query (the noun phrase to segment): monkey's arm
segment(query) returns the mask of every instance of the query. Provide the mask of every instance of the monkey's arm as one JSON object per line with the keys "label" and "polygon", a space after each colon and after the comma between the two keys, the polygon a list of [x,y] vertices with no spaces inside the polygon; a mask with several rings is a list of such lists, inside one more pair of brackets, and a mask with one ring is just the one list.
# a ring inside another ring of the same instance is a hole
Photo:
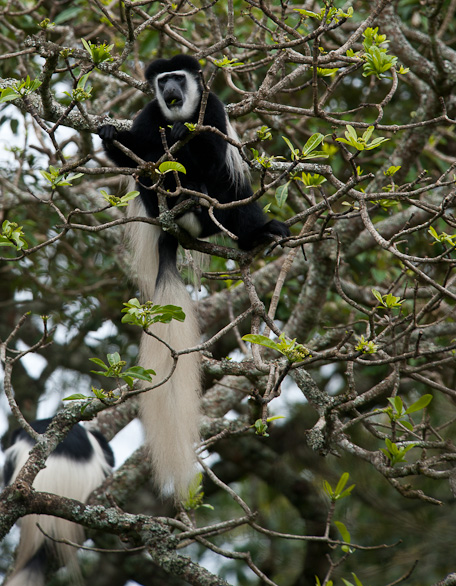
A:
{"label": "monkey's arm", "polygon": [[136,167],[137,163],[113,144],[113,139],[119,142],[138,156],[146,161],[154,160],[155,156],[161,145],[160,133],[158,124],[159,118],[159,113],[155,101],[148,104],[136,117],[131,129],[126,131],[118,131],[113,125],[107,124],[102,126],[98,129],[98,133],[103,142],[103,146],[107,155],[117,166],[126,167]]}
{"label": "monkey's arm", "polygon": [[137,166],[136,162],[125,153],[116,147],[113,143],[115,139],[134,152],[134,151],[131,147],[133,142],[131,134],[129,131],[119,131],[112,125],[108,124],[102,126],[98,129],[98,133],[103,142],[104,149],[109,158],[119,167],[135,167]]}
{"label": "monkey's arm", "polygon": [[234,234],[238,236],[238,245],[241,250],[250,250],[261,244],[265,244],[271,241],[276,237],[285,238],[290,235],[289,229],[284,223],[274,219],[269,221],[258,203],[254,202],[251,204],[234,209],[227,222],[229,230],[230,224]]}
{"label": "monkey's arm", "polygon": [[249,232],[239,234],[238,246],[243,250],[250,250],[261,244],[264,244],[270,242],[276,238],[273,237],[285,238],[289,236],[290,232],[287,226],[282,222],[274,219],[254,228]]}

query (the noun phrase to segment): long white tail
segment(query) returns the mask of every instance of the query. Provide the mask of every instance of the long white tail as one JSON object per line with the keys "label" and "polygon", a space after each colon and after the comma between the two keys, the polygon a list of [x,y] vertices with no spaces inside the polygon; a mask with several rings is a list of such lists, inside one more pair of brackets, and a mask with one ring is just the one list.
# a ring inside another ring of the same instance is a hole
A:
{"label": "long white tail", "polygon": [[[28,515],[20,521],[21,533],[20,542],[17,550],[14,572],[6,582],[7,586],[43,586],[45,565],[44,546],[46,545],[47,552],[57,557],[61,565],[67,566],[76,585],[82,582],[75,547],[47,539],[44,534],[49,535],[58,540],[66,539],[73,543],[82,544],[84,540],[84,530],[80,525],[55,517],[44,515]],[[33,483],[33,487],[38,491],[43,491],[85,502],[93,490],[103,482],[110,469],[98,441],[89,432],[88,437],[94,451],[90,461],[78,461],[61,454],[50,454],[45,468],[39,472]],[[6,452],[6,456],[14,465],[13,480],[26,462],[32,445],[27,441],[22,439],[12,445]]]}
{"label": "long white tail", "polygon": [[[200,358],[197,352],[181,355],[175,365],[169,347],[178,351],[197,346],[199,339],[199,329],[192,301],[183,282],[174,267],[165,266],[157,283],[159,261],[158,244],[161,228],[145,223],[130,223],[129,237],[132,248],[134,269],[142,295],[156,304],[180,306],[186,315],[184,322],[172,321],[168,324],[154,324],[149,330],[155,337],[143,333],[140,346],[139,365],[156,372],[155,382],[170,378],[159,387],[141,395],[141,418],[145,429],[146,441],[154,469],[154,479],[162,494],[174,493],[175,497],[182,499],[188,494],[188,488],[196,473],[195,445],[199,439],[200,402],[199,398],[201,385],[200,374]],[[142,204],[137,197],[129,206],[129,216],[146,215]]]}

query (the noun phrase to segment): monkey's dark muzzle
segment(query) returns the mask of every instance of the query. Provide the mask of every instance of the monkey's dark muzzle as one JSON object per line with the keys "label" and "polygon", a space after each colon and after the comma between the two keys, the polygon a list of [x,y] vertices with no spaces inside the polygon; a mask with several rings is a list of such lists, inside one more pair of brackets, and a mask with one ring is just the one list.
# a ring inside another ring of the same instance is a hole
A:
{"label": "monkey's dark muzzle", "polygon": [[170,99],[165,99],[165,102],[168,108],[179,108],[181,107],[183,103],[182,99],[178,98],[168,98]]}
{"label": "monkey's dark muzzle", "polygon": [[183,98],[182,93],[178,87],[166,87],[163,93],[163,98],[165,102],[168,107],[181,107],[183,103]]}

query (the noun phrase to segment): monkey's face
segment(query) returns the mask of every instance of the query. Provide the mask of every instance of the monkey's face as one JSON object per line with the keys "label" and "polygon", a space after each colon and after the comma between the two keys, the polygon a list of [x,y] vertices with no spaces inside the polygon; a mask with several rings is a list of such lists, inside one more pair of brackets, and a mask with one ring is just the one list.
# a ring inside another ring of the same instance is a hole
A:
{"label": "monkey's face", "polygon": [[155,90],[157,99],[162,113],[165,118],[170,121],[190,121],[198,113],[201,96],[201,90],[199,85],[192,74],[184,70],[180,71],[166,72],[158,75],[155,80]]}

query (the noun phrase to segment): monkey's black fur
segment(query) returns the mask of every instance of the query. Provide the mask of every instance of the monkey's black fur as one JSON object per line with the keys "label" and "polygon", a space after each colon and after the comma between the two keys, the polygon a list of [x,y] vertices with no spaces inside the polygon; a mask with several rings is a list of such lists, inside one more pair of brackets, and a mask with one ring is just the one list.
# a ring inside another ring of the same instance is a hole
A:
{"label": "monkey's black fur", "polygon": [[[130,131],[118,131],[111,125],[101,126],[99,133],[107,153],[116,165],[128,167],[136,166],[132,159],[115,147],[111,141],[115,139],[146,161],[156,162],[165,154],[160,129],[164,128],[168,147],[184,137],[190,132],[183,122],[197,123],[203,90],[199,62],[187,55],[178,55],[168,60],[159,58],[146,68],[146,78],[152,85],[162,73],[187,72],[195,80],[198,93],[195,110],[183,120],[172,120],[166,116],[157,97],[145,107],[135,119]],[[204,132],[190,139],[176,154],[176,159],[186,168],[186,174],[179,175],[182,186],[215,197],[221,204],[249,198],[253,193],[247,177],[237,169],[238,177],[234,178],[228,162],[228,145],[224,138],[212,132]],[[289,234],[288,227],[276,220],[268,221],[256,202],[228,210],[215,210],[215,216],[221,224],[238,237],[238,244],[241,249],[248,250],[272,239],[274,235],[284,237]],[[216,128],[226,135],[229,134],[228,121],[223,104],[211,91],[208,96],[203,123]],[[168,92],[170,96],[163,94],[165,102],[178,98],[179,87],[185,92],[191,90],[185,77],[180,81],[168,75],[163,77],[165,83],[157,84],[158,92]],[[198,237],[206,237],[217,233],[221,230],[211,219],[205,207],[197,206],[193,211],[198,222]],[[150,180],[141,179],[139,189],[144,206],[151,217],[157,217],[159,213],[156,193],[146,188],[151,184]],[[165,179],[165,188],[172,191],[177,187],[171,173]],[[171,209],[177,202],[177,198],[167,198]],[[172,238],[167,238],[167,245],[173,247]]]}

